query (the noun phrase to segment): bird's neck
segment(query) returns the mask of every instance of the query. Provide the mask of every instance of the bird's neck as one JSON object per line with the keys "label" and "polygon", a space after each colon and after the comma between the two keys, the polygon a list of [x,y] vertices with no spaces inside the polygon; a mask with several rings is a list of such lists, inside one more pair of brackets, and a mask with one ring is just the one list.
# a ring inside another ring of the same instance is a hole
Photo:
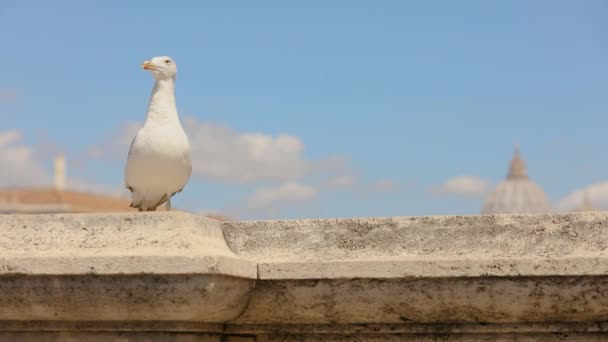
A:
{"label": "bird's neck", "polygon": [[178,120],[178,116],[176,106],[174,90],[175,86],[175,79],[165,79],[163,80],[156,80],[149,103],[147,120]]}

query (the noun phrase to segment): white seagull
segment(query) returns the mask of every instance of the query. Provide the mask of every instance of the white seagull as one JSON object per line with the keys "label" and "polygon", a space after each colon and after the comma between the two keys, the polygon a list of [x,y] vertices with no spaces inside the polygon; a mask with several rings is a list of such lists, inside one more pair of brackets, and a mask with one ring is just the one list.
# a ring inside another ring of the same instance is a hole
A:
{"label": "white seagull", "polygon": [[151,72],[155,80],[155,84],[150,99],[147,116],[144,126],[138,131],[131,144],[125,170],[125,186],[131,193],[132,200],[131,207],[137,208],[141,211],[155,211],[157,207],[166,202],[167,211],[171,209],[171,197],[182,190],[191,176],[192,168],[189,142],[178,117],[174,92],[177,69],[175,62],[169,57],[155,57],[143,63],[143,68]]}

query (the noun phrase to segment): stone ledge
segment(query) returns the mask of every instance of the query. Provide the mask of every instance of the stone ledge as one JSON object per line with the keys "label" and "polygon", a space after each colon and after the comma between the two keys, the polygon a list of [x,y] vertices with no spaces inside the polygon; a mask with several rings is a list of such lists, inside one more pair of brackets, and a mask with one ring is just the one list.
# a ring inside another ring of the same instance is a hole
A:
{"label": "stone ledge", "polygon": [[0,331],[0,341],[39,342],[43,341],[70,342],[82,341],[91,342],[103,342],[112,341],[129,342],[134,341],[157,342],[231,342],[233,341],[223,339],[220,335],[213,334],[191,333],[153,332],[101,332],[97,331],[83,332],[76,331],[46,332],[4,332]]}
{"label": "stone ledge", "polygon": [[443,217],[412,217],[312,220],[231,222],[223,226],[228,245],[236,254],[258,261],[259,278],[246,311],[233,323],[246,324],[309,324],[450,323],[577,322],[608,320],[608,215],[603,212],[551,215],[498,215]]}
{"label": "stone ledge", "polygon": [[148,320],[191,321],[213,323],[221,323],[237,318],[247,304],[254,280],[210,274],[175,275],[157,274],[101,275],[89,274],[87,275],[44,275],[40,276],[12,275],[0,277],[0,320],[42,320],[131,321]]}
{"label": "stone ledge", "polygon": [[227,247],[220,222],[202,217],[181,212],[154,212],[148,213],[91,214],[0,215],[0,226],[2,230],[0,237],[0,248],[3,257],[13,257],[24,256],[33,257],[68,256],[84,257],[91,256],[157,256],[163,253],[176,256],[191,256],[208,255],[237,257],[234,253]]}
{"label": "stone ledge", "polygon": [[0,320],[84,320],[109,321],[116,320],[131,321],[144,320],[193,321],[213,323],[235,319],[244,310],[257,275],[256,262],[240,258],[227,248],[220,222],[177,212],[144,214],[130,213],[115,214],[11,215],[0,216]]}
{"label": "stone ledge", "polygon": [[188,321],[169,321],[165,320],[161,321],[154,320],[138,321],[118,321],[74,320],[70,321],[62,320],[0,320],[0,331],[101,331],[121,331],[125,332],[134,331],[145,331],[152,332],[156,331],[177,332],[187,332],[196,333],[200,332],[209,333],[222,333],[226,331],[224,323],[208,323]]}
{"label": "stone ledge", "polygon": [[384,333],[419,334],[429,333],[440,334],[495,334],[499,333],[536,334],[567,332],[590,333],[608,333],[608,322],[592,322],[590,323],[523,323],[519,324],[511,323],[481,324],[452,324],[448,323],[432,324],[403,323],[391,324],[349,324],[345,325],[335,324],[288,324],[273,325],[269,324],[259,325],[252,325],[244,324],[238,325],[232,324],[226,325],[225,333],[244,334],[305,334],[313,332],[317,334],[380,334]]}
{"label": "stone ledge", "polygon": [[262,341],[282,340],[282,336],[302,336],[301,341],[330,341],[365,333],[368,341],[378,334],[405,334],[400,338],[421,341],[434,334],[452,334],[456,340],[472,341],[471,336],[543,336],[548,339],[555,333],[571,333],[583,339],[607,335],[604,322],[608,321],[608,213],[586,213],[551,215],[518,215],[439,217],[412,217],[278,221],[219,222],[179,212],[157,213],[34,215],[0,215],[0,321],[0,332],[18,334],[23,331],[57,333],[70,332],[159,332],[191,333],[206,339],[228,334],[246,334],[238,338],[248,340],[251,333]]}
{"label": "stone ledge", "polygon": [[99,332],[108,331],[133,332],[141,331],[154,332],[218,333],[242,335],[273,334],[304,334],[312,332],[316,334],[363,334],[386,333],[420,334],[425,333],[466,334],[497,333],[552,333],[567,332],[590,333],[608,333],[608,322],[524,323],[495,323],[491,324],[459,323],[428,323],[356,324],[228,324],[176,321],[54,321],[47,320],[39,321],[0,321],[0,331],[26,332],[31,331],[95,331]]}
{"label": "stone ledge", "polygon": [[10,258],[0,257],[0,273],[6,275],[10,274],[33,275],[81,275],[85,274],[98,275],[155,274],[175,275],[184,274],[219,274],[227,276],[251,279],[256,279],[257,275],[255,262],[227,256],[175,256],[170,254],[165,256],[130,255],[118,256],[70,256],[29,257],[21,256]]}
{"label": "stone ledge", "polygon": [[295,262],[260,262],[258,279],[265,280],[296,279],[395,279],[477,277],[551,276],[599,276],[608,274],[608,257],[604,256],[590,257],[571,257],[550,259],[540,258],[529,258],[475,259],[471,258],[467,259],[442,257],[433,259],[414,257],[400,257],[359,260],[348,260]]}
{"label": "stone ledge", "polygon": [[608,276],[545,277],[501,277],[401,279],[328,279],[306,280],[269,280],[257,282],[247,308],[233,323],[244,324],[328,324],[425,323],[509,323],[589,322],[608,321]]}
{"label": "stone ledge", "polygon": [[226,246],[220,222],[184,213],[155,213],[140,215],[134,213],[120,214],[8,215],[0,216],[0,275],[17,274],[39,275],[48,274],[189,274],[193,273],[216,274],[253,279],[257,278],[257,266],[255,262],[238,257]]}
{"label": "stone ledge", "polygon": [[479,259],[532,258],[549,259],[571,257],[608,257],[608,212],[542,215],[493,215],[338,219],[280,221],[255,221],[229,222],[224,224],[224,233],[230,249],[240,256],[262,262],[282,262],[337,261],[401,257],[407,257],[430,260],[451,258],[460,259]]}
{"label": "stone ledge", "polygon": [[493,334],[442,334],[444,333],[404,334],[399,333],[391,334],[322,334],[306,333],[294,335],[277,334],[259,335],[255,342],[286,342],[290,341],[305,342],[336,342],[340,341],[373,342],[480,342],[589,342],[606,342],[606,335],[601,333],[571,333],[549,334],[511,334],[507,333]]}

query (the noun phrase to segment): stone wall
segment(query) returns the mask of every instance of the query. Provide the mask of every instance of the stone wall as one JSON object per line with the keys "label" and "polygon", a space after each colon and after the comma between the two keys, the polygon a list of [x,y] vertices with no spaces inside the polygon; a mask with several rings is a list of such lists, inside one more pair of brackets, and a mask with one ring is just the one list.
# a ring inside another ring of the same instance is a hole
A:
{"label": "stone wall", "polygon": [[444,217],[411,217],[278,221],[219,222],[179,212],[155,213],[34,215],[0,215],[0,341],[213,341],[236,342],[269,341],[608,341],[608,213],[585,213],[554,215],[500,215]]}

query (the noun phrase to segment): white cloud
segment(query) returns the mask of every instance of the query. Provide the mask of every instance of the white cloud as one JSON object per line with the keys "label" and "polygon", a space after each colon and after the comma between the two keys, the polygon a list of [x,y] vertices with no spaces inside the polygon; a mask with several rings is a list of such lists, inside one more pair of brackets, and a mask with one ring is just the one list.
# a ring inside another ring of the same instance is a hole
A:
{"label": "white cloud", "polygon": [[50,180],[41,162],[37,159],[35,151],[32,147],[24,144],[22,131],[16,130],[10,130],[8,131],[0,132],[0,186],[25,186],[47,184]]}
{"label": "white cloud", "polygon": [[304,148],[303,142],[297,137],[286,134],[272,135],[250,132],[237,132],[228,127],[211,123],[204,123],[192,118],[187,118],[184,122],[192,148],[193,162],[193,173],[199,176],[220,181],[242,183],[250,183],[260,181],[277,181],[282,182],[300,179],[310,172],[311,162],[304,159],[302,155]]}
{"label": "white cloud", "polygon": [[485,181],[476,177],[470,176],[459,176],[447,180],[441,185],[431,189],[431,193],[442,194],[449,194],[466,197],[478,197],[483,195],[488,189],[488,183]]}
{"label": "white cloud", "polygon": [[[183,121],[184,128],[188,135],[192,150],[193,166],[193,176],[229,183],[252,183],[268,181],[281,183],[298,181],[307,176],[314,175],[330,176],[337,177],[346,173],[348,168],[348,159],[341,156],[334,156],[320,160],[307,160],[303,155],[305,145],[298,137],[284,133],[273,135],[256,132],[239,132],[229,127],[215,123],[203,122],[191,117],[186,117]],[[127,153],[132,139],[141,125],[137,123],[126,123],[116,133],[110,136],[108,140],[90,148],[88,155],[93,158],[126,158]]]}
{"label": "white cloud", "polygon": [[308,185],[304,185],[293,182],[288,182],[276,187],[266,187],[258,188],[246,201],[246,206],[248,210],[259,211],[270,211],[274,212],[276,209],[295,203],[306,202],[312,200],[318,195],[318,188]]}
{"label": "white cloud", "polygon": [[561,211],[566,211],[574,209],[582,205],[586,190],[588,199],[593,207],[598,208],[596,209],[608,208],[608,181],[602,181],[574,191],[558,201],[556,208]]}
{"label": "white cloud", "polygon": [[8,146],[10,144],[15,143],[13,142],[18,141],[22,140],[22,134],[20,131],[16,130],[10,130],[8,131],[0,132],[0,147]]}

